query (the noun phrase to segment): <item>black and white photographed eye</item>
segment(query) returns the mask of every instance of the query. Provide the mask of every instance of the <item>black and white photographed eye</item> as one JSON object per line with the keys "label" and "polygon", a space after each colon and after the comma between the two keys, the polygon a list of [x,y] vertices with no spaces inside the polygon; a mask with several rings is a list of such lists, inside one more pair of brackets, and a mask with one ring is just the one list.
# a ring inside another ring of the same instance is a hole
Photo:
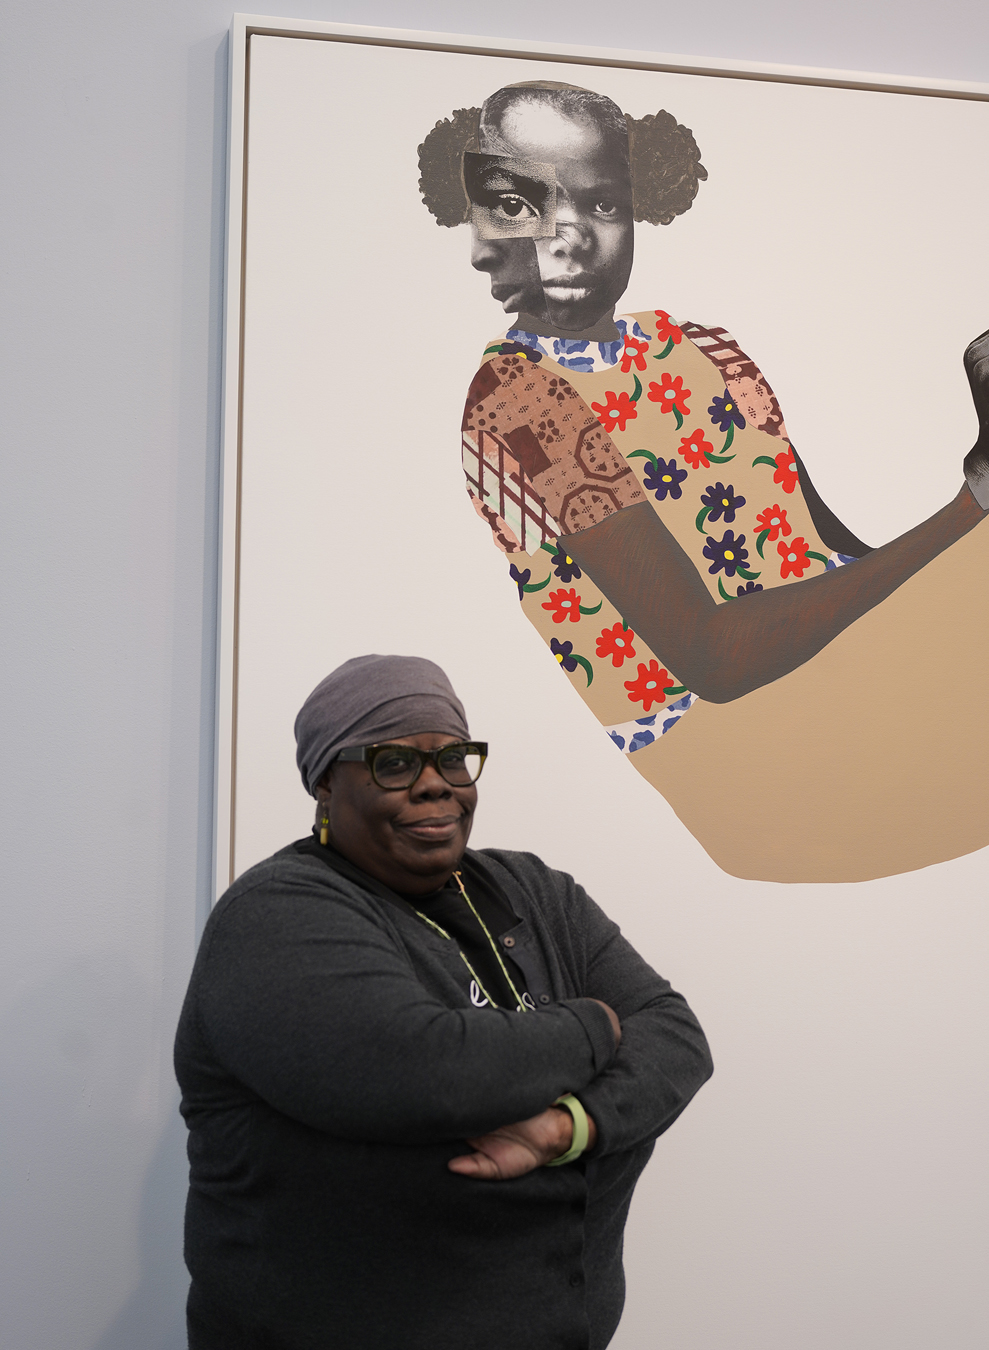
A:
{"label": "black and white photographed eye", "polygon": [[464,186],[471,203],[471,220],[480,239],[523,238],[548,238],[555,234],[556,178],[554,165],[506,156],[465,152],[463,159]]}

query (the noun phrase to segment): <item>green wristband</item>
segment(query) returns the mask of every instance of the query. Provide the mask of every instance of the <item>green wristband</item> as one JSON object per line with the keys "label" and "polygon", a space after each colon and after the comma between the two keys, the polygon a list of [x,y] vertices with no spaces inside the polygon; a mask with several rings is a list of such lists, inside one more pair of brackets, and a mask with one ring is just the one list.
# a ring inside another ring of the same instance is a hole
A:
{"label": "green wristband", "polygon": [[573,1122],[573,1131],[571,1147],[567,1152],[544,1165],[551,1167],[567,1164],[575,1160],[586,1150],[589,1140],[589,1127],[587,1114],[579,1100],[570,1093],[556,1099],[553,1105],[561,1106],[571,1114]]}

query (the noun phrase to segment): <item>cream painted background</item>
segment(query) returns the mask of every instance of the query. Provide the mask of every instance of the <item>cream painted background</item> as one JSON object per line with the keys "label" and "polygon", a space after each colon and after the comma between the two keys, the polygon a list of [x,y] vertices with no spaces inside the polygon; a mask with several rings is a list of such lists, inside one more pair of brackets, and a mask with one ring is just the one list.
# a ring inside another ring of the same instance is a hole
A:
{"label": "cream painted background", "polygon": [[[468,267],[468,232],[439,230],[417,198],[416,146],[436,119],[510,81],[545,75],[601,89],[636,116],[666,106],[694,130],[711,176],[689,214],[666,229],[640,226],[627,306],[727,324],[759,362],[779,395],[790,432],[829,505],[871,544],[891,538],[953,494],[975,425],[959,360],[965,342],[989,324],[987,268],[975,255],[989,196],[981,174],[989,107],[979,104],[456,56],[366,49],[292,39],[252,39],[237,871],[308,829],[312,812],[292,764],[291,719],[308,690],[334,663],[367,649],[421,652],[443,663],[466,702],[473,729],[493,743],[474,842],[532,849],[581,878],[647,956],[687,994],[712,1038],[717,1076],[661,1144],[635,1204],[628,1237],[629,1307],[615,1346],[803,1350],[979,1344],[985,1328],[977,1287],[987,1254],[984,1189],[986,854],[866,885],[785,887],[739,881],[719,871],[656,795],[604,740],[518,613],[506,567],[466,502],[458,465],[458,424],[464,393],[484,343],[504,325],[484,281]],[[712,768],[712,810],[730,804],[738,785],[720,783]],[[810,783],[808,796],[841,791],[839,783]]]}

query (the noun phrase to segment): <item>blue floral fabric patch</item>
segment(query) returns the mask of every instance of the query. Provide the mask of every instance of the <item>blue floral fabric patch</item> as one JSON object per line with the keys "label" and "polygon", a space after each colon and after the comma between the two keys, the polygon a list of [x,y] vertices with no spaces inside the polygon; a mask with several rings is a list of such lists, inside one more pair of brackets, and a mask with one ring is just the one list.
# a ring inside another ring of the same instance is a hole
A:
{"label": "blue floral fabric patch", "polygon": [[617,365],[623,353],[625,336],[632,336],[641,341],[651,341],[653,336],[643,331],[638,322],[629,316],[616,317],[615,324],[620,336],[608,342],[592,342],[585,339],[575,339],[544,337],[520,328],[512,328],[499,340],[520,345],[552,360],[564,368],[581,373],[592,373],[611,368]]}
{"label": "blue floral fabric patch", "polygon": [[858,560],[854,555],[847,555],[833,551],[830,556],[826,564],[826,570],[834,570],[838,567],[853,563]]}
{"label": "blue floral fabric patch", "polygon": [[627,722],[605,728],[609,737],[620,750],[629,755],[652,743],[675,725],[697,700],[697,696],[689,691],[675,701],[668,704],[661,711]]}

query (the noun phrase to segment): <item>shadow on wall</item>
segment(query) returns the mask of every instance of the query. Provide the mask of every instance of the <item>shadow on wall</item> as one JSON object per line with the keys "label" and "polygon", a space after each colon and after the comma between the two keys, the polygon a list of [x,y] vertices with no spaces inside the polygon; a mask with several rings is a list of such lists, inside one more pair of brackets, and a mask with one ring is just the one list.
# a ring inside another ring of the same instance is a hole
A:
{"label": "shadow on wall", "polygon": [[181,1258],[183,1218],[187,1188],[186,1127],[178,1113],[177,1096],[175,1106],[147,1173],[142,1193],[137,1228],[137,1244],[140,1275],[138,1284],[117,1317],[88,1350],[186,1350],[185,1304],[189,1278]]}

